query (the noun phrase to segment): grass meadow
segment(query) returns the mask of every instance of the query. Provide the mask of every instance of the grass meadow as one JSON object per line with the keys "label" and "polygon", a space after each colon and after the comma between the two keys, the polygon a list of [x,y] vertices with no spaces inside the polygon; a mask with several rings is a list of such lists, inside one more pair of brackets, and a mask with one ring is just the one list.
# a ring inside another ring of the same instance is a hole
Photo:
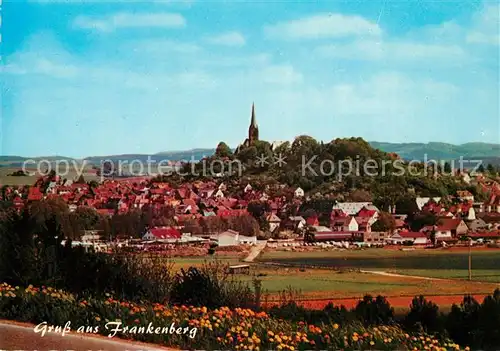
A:
{"label": "grass meadow", "polygon": [[[463,263],[467,268],[468,252],[435,251],[430,252],[418,251],[405,252],[393,250],[373,250],[353,251],[291,252],[265,251],[257,262],[250,264],[251,268],[250,275],[236,275],[237,278],[250,284],[254,278],[260,279],[267,298],[275,301],[284,291],[293,291],[300,299],[326,299],[333,300],[358,299],[367,294],[409,298],[421,294],[428,297],[437,296],[455,296],[459,298],[465,293],[479,296],[490,293],[500,284],[500,251],[481,251],[473,252],[473,264],[481,268],[473,271],[474,281],[467,281],[467,269],[463,269]],[[207,258],[173,258],[168,260],[176,270],[193,266],[200,266],[205,262],[219,261],[229,265],[242,264],[237,256],[214,256]],[[392,272],[410,276],[385,276],[369,273],[361,273],[355,269]],[[452,280],[427,280],[411,276],[444,278]],[[323,267],[354,268],[355,270],[343,269],[314,268],[314,264]],[[268,263],[284,263],[292,266],[276,266]],[[448,269],[440,269],[448,261]],[[408,305],[404,299],[403,307]],[[308,268],[299,267],[306,264]]]}
{"label": "grass meadow", "polygon": [[[447,279],[468,279],[468,261],[469,255],[468,250],[442,249],[425,250],[421,249],[410,251],[379,249],[375,249],[298,252],[274,251],[264,252],[259,259],[260,262],[271,262],[297,266],[305,265],[310,266],[323,266],[341,269],[356,269],[372,271],[381,271],[400,274]],[[485,250],[481,249],[474,249],[471,254],[472,266],[472,279],[476,281],[500,283],[500,249]]]}

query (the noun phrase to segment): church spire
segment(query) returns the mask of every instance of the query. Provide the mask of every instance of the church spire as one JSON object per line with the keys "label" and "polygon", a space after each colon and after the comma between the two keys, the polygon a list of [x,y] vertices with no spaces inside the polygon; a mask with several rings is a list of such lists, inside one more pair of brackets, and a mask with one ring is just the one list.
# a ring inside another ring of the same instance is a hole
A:
{"label": "church spire", "polygon": [[249,127],[248,142],[251,146],[255,141],[259,140],[259,133],[255,115],[255,107],[254,103],[252,103],[251,122]]}
{"label": "church spire", "polygon": [[254,128],[258,128],[255,115],[255,107],[253,102],[252,104],[251,121],[250,125],[254,127]]}

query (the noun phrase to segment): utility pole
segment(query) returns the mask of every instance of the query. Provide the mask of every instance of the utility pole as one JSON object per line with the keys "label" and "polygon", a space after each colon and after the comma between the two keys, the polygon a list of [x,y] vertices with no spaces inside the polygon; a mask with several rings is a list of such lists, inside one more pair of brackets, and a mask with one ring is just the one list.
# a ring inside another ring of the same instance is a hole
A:
{"label": "utility pole", "polygon": [[472,240],[473,239],[469,238],[469,250],[468,265],[468,269],[469,281],[473,280],[472,279],[472,262],[471,257],[472,249],[471,251],[472,245]]}

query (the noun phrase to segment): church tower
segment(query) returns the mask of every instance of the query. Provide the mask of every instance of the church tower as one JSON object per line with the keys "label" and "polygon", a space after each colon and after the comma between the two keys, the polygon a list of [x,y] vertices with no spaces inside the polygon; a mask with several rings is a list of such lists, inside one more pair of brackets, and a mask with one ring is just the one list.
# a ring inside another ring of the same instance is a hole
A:
{"label": "church tower", "polygon": [[252,104],[251,121],[249,128],[248,135],[248,141],[249,145],[255,144],[254,143],[254,142],[259,140],[259,132],[256,120],[255,113],[255,108],[254,104]]}

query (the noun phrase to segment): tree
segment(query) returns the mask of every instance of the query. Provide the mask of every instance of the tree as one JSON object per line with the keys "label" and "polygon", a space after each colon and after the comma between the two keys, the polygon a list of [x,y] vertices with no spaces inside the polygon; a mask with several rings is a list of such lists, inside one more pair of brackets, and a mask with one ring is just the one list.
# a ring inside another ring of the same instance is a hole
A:
{"label": "tree", "polygon": [[373,231],[382,232],[388,232],[392,233],[396,228],[396,225],[394,217],[389,213],[385,212],[380,212],[378,220],[372,225],[372,229]]}
{"label": "tree", "polygon": [[497,288],[492,295],[485,297],[481,306],[479,324],[480,322],[480,330],[484,333],[483,346],[487,349],[497,349],[500,344],[500,330],[498,327],[500,324],[500,289]]}
{"label": "tree", "polygon": [[478,348],[481,346],[481,337],[477,334],[481,321],[481,306],[471,295],[466,295],[460,305],[453,304],[450,312],[447,317],[446,324],[446,328],[453,340],[461,344],[466,344]]}
{"label": "tree", "polygon": [[119,235],[123,235],[129,237],[137,238],[141,238],[146,228],[141,218],[141,212],[136,210],[134,211],[130,211],[126,213],[115,214],[111,219],[111,226],[114,236]]}
{"label": "tree", "polygon": [[70,214],[76,219],[78,227],[77,229],[84,230],[95,230],[100,221],[100,216],[98,212],[93,208],[85,206],[79,206],[75,211]]}
{"label": "tree", "polygon": [[310,243],[315,242],[315,236],[316,230],[314,227],[307,225],[304,231],[304,241],[308,243]]}
{"label": "tree", "polygon": [[246,164],[249,165],[254,165],[254,164],[256,160],[257,156],[260,156],[255,146],[252,146],[248,147],[241,147],[239,151],[238,152],[237,157],[241,162]]}
{"label": "tree", "polygon": [[247,236],[257,236],[259,233],[259,224],[257,220],[253,216],[249,215],[243,215],[239,216],[229,217],[229,228],[239,232],[241,234]]}
{"label": "tree", "polygon": [[80,173],[80,175],[76,181],[75,182],[75,183],[80,184],[84,184],[86,183],[84,178],[82,173],[81,175]]}
{"label": "tree", "polygon": [[367,191],[362,189],[356,189],[352,191],[349,196],[350,200],[354,202],[369,202],[373,201],[372,195]]}
{"label": "tree", "polygon": [[205,217],[201,218],[200,223],[202,230],[203,234],[216,233],[227,229],[227,223],[226,223],[218,216],[207,216],[209,217]]}
{"label": "tree", "polygon": [[184,224],[184,228],[182,230],[183,233],[189,233],[194,235],[201,234],[203,229],[199,222],[195,219],[189,219],[191,220],[187,220]]}
{"label": "tree", "polygon": [[436,226],[434,225],[432,230],[430,234],[430,239],[433,245],[435,246],[436,244]]}
{"label": "tree", "polygon": [[387,301],[385,297],[379,295],[375,299],[370,295],[365,295],[363,300],[359,301],[356,307],[355,306],[354,312],[358,319],[362,322],[367,326],[373,325],[386,324],[393,322],[394,318],[394,310]]}
{"label": "tree", "polygon": [[38,267],[35,252],[35,245],[32,232],[29,227],[28,217],[17,214],[12,208],[9,209],[0,209],[0,276],[3,281],[13,285],[24,285],[40,283],[38,273]]}
{"label": "tree", "polygon": [[430,212],[428,212],[424,211],[415,215],[411,221],[411,229],[415,231],[420,231],[423,227],[428,226],[433,226],[437,224],[438,220],[436,215]]}
{"label": "tree", "polygon": [[495,169],[493,165],[490,162],[487,166],[487,168],[486,168],[488,173],[492,175],[495,173]]}
{"label": "tree", "polygon": [[282,156],[286,156],[290,150],[291,146],[289,141],[285,141],[287,142],[284,142],[275,148],[273,151],[274,154],[277,155],[281,154]]}
{"label": "tree", "polygon": [[69,209],[66,203],[60,198],[48,199],[31,203],[26,210],[30,221],[31,229],[36,235],[39,242],[41,242],[44,248],[51,246],[59,246],[62,240],[66,237],[70,238],[73,237],[73,233],[69,217]]}
{"label": "tree", "polygon": [[247,210],[253,217],[258,218],[264,216],[266,212],[269,212],[270,208],[268,203],[267,202],[255,201],[250,201],[247,206]]}
{"label": "tree", "polygon": [[450,174],[451,172],[452,174],[452,169],[450,163],[446,162],[444,164],[444,173]]}
{"label": "tree", "polygon": [[420,328],[422,328],[427,332],[431,333],[442,332],[442,326],[441,319],[439,313],[439,307],[434,303],[425,299],[423,296],[418,296],[413,299],[410,307],[410,311],[406,317],[404,323],[407,327],[416,331]]}
{"label": "tree", "polygon": [[216,150],[215,151],[215,155],[219,158],[232,157],[233,155],[232,151],[226,143],[221,141],[217,146]]}

